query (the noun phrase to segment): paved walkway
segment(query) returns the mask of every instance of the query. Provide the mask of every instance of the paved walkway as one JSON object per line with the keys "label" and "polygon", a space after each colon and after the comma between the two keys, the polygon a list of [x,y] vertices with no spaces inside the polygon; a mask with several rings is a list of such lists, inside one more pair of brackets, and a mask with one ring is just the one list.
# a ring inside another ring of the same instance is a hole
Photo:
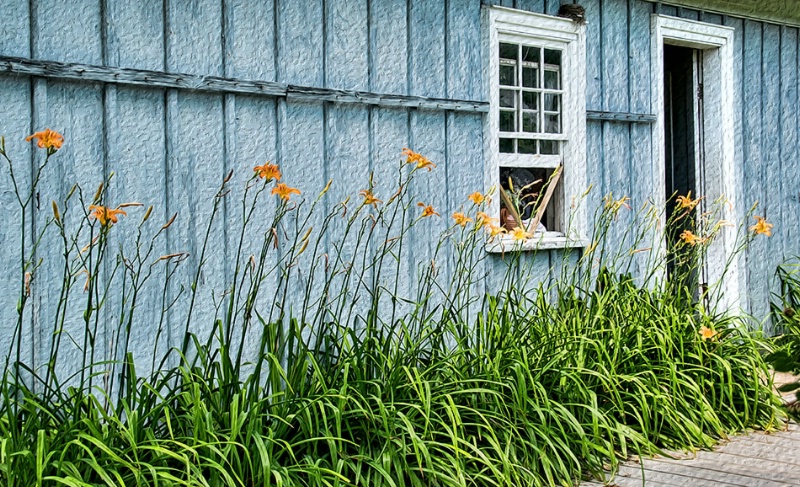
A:
{"label": "paved walkway", "polygon": [[[642,463],[630,462],[621,467],[617,476],[606,485],[621,487],[664,487],[668,486],[689,487],[767,487],[800,486],[800,426],[792,422],[786,431],[769,434],[756,432],[749,435],[736,437],[713,451],[701,451],[691,458],[679,460],[663,458],[645,459]],[[589,482],[580,486],[601,487],[603,483]]]}

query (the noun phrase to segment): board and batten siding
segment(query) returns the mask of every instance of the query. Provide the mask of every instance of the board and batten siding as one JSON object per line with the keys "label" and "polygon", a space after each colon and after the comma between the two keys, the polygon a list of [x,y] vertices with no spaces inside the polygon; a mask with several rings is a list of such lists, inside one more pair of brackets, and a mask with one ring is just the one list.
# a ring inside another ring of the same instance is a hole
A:
{"label": "board and batten siding", "polygon": [[[192,255],[180,269],[179,281],[189,282],[200,251],[207,216],[219,183],[233,169],[233,187],[240,187],[255,165],[268,160],[279,162],[286,181],[313,196],[331,179],[335,180],[324,202],[328,207],[366,187],[367,172],[375,173],[376,195],[394,192],[394,170],[404,146],[422,152],[440,166],[417,180],[412,191],[441,211],[443,219],[425,221],[410,237],[409,252],[396,279],[403,294],[412,294],[418,270],[415,263],[431,260],[436,242],[430,237],[448,226],[448,217],[472,191],[483,188],[483,113],[469,104],[487,100],[481,41],[481,6],[490,3],[552,15],[558,11],[559,0],[273,0],[262,2],[247,0],[73,0],[0,0],[0,11],[9,13],[0,27],[0,57],[31,60],[32,73],[0,71],[0,131],[16,161],[21,185],[30,184],[33,165],[40,155],[22,137],[47,126],[62,132],[68,140],[42,178],[39,202],[28,217],[29,230],[39,229],[50,214],[49,200],[61,200],[77,181],[90,198],[99,182],[114,171],[108,199],[113,204],[135,200],[155,207],[151,220],[155,226],[179,214],[157,254],[187,251]],[[770,279],[781,258],[797,252],[798,230],[797,126],[798,32],[795,28],[633,0],[583,0],[587,19],[587,111],[651,114],[650,14],[660,13],[736,27],[737,79],[736,158],[744,191],[736,200],[748,203],[756,200],[776,226],[774,238],[756,240],[746,255],[742,287],[749,290],[749,310],[762,315],[766,310]],[[593,120],[587,121],[587,185],[593,184],[592,204],[597,205],[604,193],[630,197],[632,209],[641,206],[651,194],[652,144],[650,124]],[[0,178],[0,264],[0,349],[5,349],[14,327],[20,281],[17,215],[8,177]],[[209,331],[214,310],[210,292],[221,292],[231,273],[238,218],[235,204],[227,203],[212,230],[212,245],[201,280],[203,294],[193,332]],[[32,285],[33,310],[24,334],[26,361],[40,367],[46,360],[53,326],[37,319],[52,316],[61,279],[57,259],[45,260]],[[151,350],[162,300],[157,280],[151,280],[141,301],[139,326],[134,330],[131,349]],[[129,81],[36,72],[36,61],[53,61],[99,67],[125,68],[116,75]],[[563,251],[544,251],[527,256],[537,280],[547,281],[565,258]],[[178,344],[183,332],[181,323],[168,322],[160,348]],[[491,256],[481,269],[492,277],[501,274],[504,264],[501,256]],[[98,357],[110,351],[111,320],[98,343]],[[134,224],[115,227],[115,239],[134,239]],[[189,303],[173,289],[166,299],[179,299],[170,313],[177,316]],[[51,231],[40,247],[45,254],[59,248]],[[321,89],[327,98],[307,96],[295,86]],[[83,328],[78,314],[64,332],[76,334]],[[65,352],[77,368],[79,351],[73,347]],[[70,309],[82,308],[78,292]],[[120,297],[110,293],[109,311]],[[229,80],[259,80],[253,84]]]}

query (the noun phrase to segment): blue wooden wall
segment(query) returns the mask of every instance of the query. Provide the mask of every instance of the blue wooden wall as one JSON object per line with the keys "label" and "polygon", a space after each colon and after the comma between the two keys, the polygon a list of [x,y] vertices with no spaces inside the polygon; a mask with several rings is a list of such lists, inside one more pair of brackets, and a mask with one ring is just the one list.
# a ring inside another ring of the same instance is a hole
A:
{"label": "blue wooden wall", "polygon": [[[192,216],[207,214],[220,180],[233,168],[236,184],[250,177],[252,166],[268,160],[280,162],[285,179],[313,196],[330,177],[335,180],[326,202],[329,206],[364,187],[368,170],[376,173],[376,194],[387,195],[394,191],[392,174],[402,147],[412,147],[439,164],[438,170],[419,180],[413,190],[442,212],[443,219],[426,221],[411,237],[412,254],[397,277],[401,290],[411,294],[418,270],[411,262],[429,262],[436,243],[427,236],[442,229],[467,194],[483,187],[483,114],[445,110],[384,107],[227,93],[212,93],[0,74],[0,130],[28,182],[36,155],[21,137],[47,126],[62,132],[68,140],[43,178],[39,206],[30,214],[30,229],[36,231],[50,214],[49,200],[61,200],[74,182],[80,182],[89,194],[100,180],[114,170],[109,202],[138,201],[155,206],[153,221],[164,222],[175,212],[180,214],[158,254],[186,251],[192,256],[179,277],[188,282],[200,250],[204,226]],[[0,11],[7,13],[0,28],[0,55],[34,59],[270,81],[307,86],[469,100],[486,100],[480,24],[482,0],[145,0],[134,2],[117,0],[0,0]],[[634,0],[583,0],[587,13],[587,110],[650,113],[650,14],[656,12],[736,27],[737,64],[737,162],[744,191],[738,201],[758,201],[776,226],[774,238],[757,240],[747,254],[743,285],[750,290],[749,309],[760,316],[766,311],[771,275],[783,256],[797,253],[797,135],[798,29],[715,15]],[[588,121],[588,184],[594,184],[594,204],[606,192],[629,196],[635,209],[647,199],[652,189],[638,182],[649,179],[652,170],[650,125]],[[53,315],[61,269],[46,258],[33,283],[34,314],[24,337],[29,360],[41,366],[49,346],[51,326],[34,320]],[[212,232],[213,248],[205,265],[200,315],[212,316],[211,289],[219,292],[230,277],[236,214],[228,204]],[[0,350],[5,350],[13,327],[19,286],[18,227],[0,225]],[[153,280],[143,301],[141,325],[134,332],[134,348],[151,349],[162,292]],[[549,251],[528,259],[534,274],[543,280],[565,259],[562,251]],[[505,0],[492,3],[555,15],[559,0]],[[7,177],[0,179],[0,220],[18,221]],[[167,323],[165,346],[177,344],[182,330],[177,323]],[[486,261],[484,271],[498,276],[504,264],[499,256]],[[134,225],[118,226],[118,239],[134,238]],[[76,333],[83,327],[76,315],[65,331]],[[56,237],[47,235],[41,249],[56,249]],[[179,298],[174,313],[187,305],[185,295]],[[97,342],[101,353],[110,341],[107,336]],[[78,298],[70,307],[82,308]],[[212,324],[198,319],[198,327]]]}

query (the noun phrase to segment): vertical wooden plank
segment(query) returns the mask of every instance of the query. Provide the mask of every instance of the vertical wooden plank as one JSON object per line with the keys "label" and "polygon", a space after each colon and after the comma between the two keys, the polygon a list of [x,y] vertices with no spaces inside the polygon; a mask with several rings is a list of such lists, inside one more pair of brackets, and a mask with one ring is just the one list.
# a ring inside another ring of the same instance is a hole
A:
{"label": "vertical wooden plank", "polygon": [[600,0],[588,0],[582,3],[586,10],[585,14],[588,21],[586,28],[586,73],[587,77],[586,100],[586,110],[603,110],[603,75],[603,60],[605,53],[603,46],[604,39],[601,34],[602,14]]}
{"label": "vertical wooden plank", "polygon": [[369,63],[370,89],[375,92],[398,94],[408,94],[408,26],[406,22],[398,19],[406,19],[408,14],[406,2],[387,2],[380,0],[370,0],[370,50]]}
{"label": "vertical wooden plank", "polygon": [[368,64],[368,23],[367,0],[328,0],[325,5],[325,85],[332,88],[364,91],[369,89]]}
{"label": "vertical wooden plank", "polygon": [[[368,109],[364,107],[333,104],[328,108],[326,138],[327,156],[326,160],[327,178],[334,180],[329,193],[329,211],[337,203],[350,197],[352,202],[349,206],[353,212],[361,203],[362,198],[358,195],[359,191],[368,188],[370,167],[369,154],[369,130]],[[329,252],[332,257],[337,255],[342,260],[336,264],[342,266],[354,261],[355,257],[371,250],[366,244],[356,245],[360,224],[365,218],[369,218],[370,208],[363,208],[358,218],[354,228],[346,238],[344,234],[344,223],[332,225],[326,236],[329,241]],[[333,288],[338,293],[341,289],[348,294],[348,301],[359,301],[353,313],[361,314],[362,322],[369,302],[369,295],[363,285],[370,282],[372,278],[371,271],[365,271],[359,260],[353,264],[355,271],[348,283],[340,279],[334,280]],[[338,245],[340,250],[336,251],[333,245]],[[357,278],[362,273],[365,280]],[[347,218],[351,217],[352,213],[348,213]],[[356,316],[350,316],[351,321]],[[385,200],[389,198],[378,198]]]}
{"label": "vertical wooden plank", "polygon": [[[763,186],[761,211],[768,219],[785,224],[781,212],[784,195],[781,168],[782,139],[781,124],[781,87],[782,83],[781,58],[781,28],[773,24],[763,24],[762,51],[762,94],[763,98],[761,126],[762,134],[762,169],[759,186]],[[766,245],[766,255],[760,266],[760,282],[773,284],[773,278],[776,267],[782,260],[782,240],[785,229],[776,229],[772,238],[762,239]],[[769,302],[771,286],[761,286],[766,295],[755,309],[759,318],[766,317],[769,310]]]}
{"label": "vertical wooden plank", "polygon": [[[113,205],[134,201],[154,207],[150,220],[145,229],[141,252],[146,252],[150,237],[167,221],[165,186],[164,93],[160,90],[135,89],[106,84],[103,95],[106,173],[115,173],[108,188],[108,202]],[[134,353],[138,374],[148,374],[155,353],[157,360],[167,352],[170,338],[168,329],[159,330],[161,314],[162,275],[158,273],[146,283],[137,296],[129,345],[124,325],[120,325],[120,314],[133,303],[129,288],[123,298],[123,269],[119,269],[114,276],[105,311],[105,337],[111,347],[107,359],[123,360],[126,349]],[[163,3],[150,0],[133,5],[116,0],[104,2],[104,61],[106,65],[159,70],[163,69],[164,52]],[[122,248],[128,261],[135,261],[137,228],[145,209],[130,208],[124,225],[118,225],[110,236],[110,249]],[[163,237],[155,246],[153,260],[166,253],[166,242]],[[105,279],[111,279],[113,268],[110,261],[104,270]],[[149,261],[142,272],[147,273]]]}
{"label": "vertical wooden plank", "polygon": [[723,16],[721,15],[701,11],[699,17],[699,21],[719,25],[723,25]]}
{"label": "vertical wooden plank", "polygon": [[276,80],[275,66],[276,48],[275,39],[275,14],[273,1],[255,2],[247,0],[226,0],[225,5],[227,10],[226,15],[228,23],[225,42],[226,51],[225,56],[228,76],[241,78],[272,81]]}
{"label": "vertical wooden plank", "polygon": [[800,240],[800,219],[798,215],[800,199],[800,183],[795,176],[800,168],[798,161],[798,151],[800,141],[798,135],[800,119],[797,115],[795,108],[800,100],[798,85],[800,78],[798,74],[798,57],[800,57],[800,35],[796,28],[788,28],[784,30],[783,43],[786,52],[782,52],[781,69],[783,78],[782,87],[784,91],[782,104],[784,137],[782,167],[784,190],[782,195],[783,201],[783,218],[782,225],[786,226],[784,233],[784,258],[799,253],[797,244]]}
{"label": "vertical wooden plank", "polygon": [[[142,253],[148,249],[149,239],[169,219],[165,190],[166,171],[163,91],[134,88],[119,88],[108,93],[114,97],[114,104],[106,103],[106,137],[108,141],[108,170],[115,173],[108,190],[109,202],[114,205],[126,202],[141,202],[146,208],[129,208],[123,223],[114,228],[114,241],[123,246],[128,259],[134,262],[137,227],[148,205],[153,205],[152,215],[143,228]],[[158,360],[165,354],[170,344],[169,329],[159,329],[163,304],[161,299],[165,262],[154,268],[154,274],[141,290],[137,300],[129,348],[137,360],[137,374],[148,374],[152,356],[155,351]],[[127,295],[128,302],[123,304],[120,283],[122,278],[121,269],[115,279],[115,291],[109,298],[108,306],[110,323],[107,331],[108,339],[121,330],[114,352],[116,359],[124,359],[124,330],[117,329],[119,314],[123,307],[129,307],[131,296]],[[161,256],[167,254],[166,239],[162,237],[156,243],[153,254],[143,267],[146,274],[149,265]]]}
{"label": "vertical wooden plank", "polygon": [[673,6],[666,5],[660,4],[660,8],[658,13],[662,15],[674,16],[678,16],[678,8]]}
{"label": "vertical wooden plank", "polygon": [[[762,181],[762,167],[764,163],[762,153],[762,69],[762,23],[746,20],[743,27],[744,41],[742,66],[743,74],[743,145],[744,181]],[[762,239],[758,239],[749,247],[747,261],[748,283],[762,283],[762,274],[761,263],[766,262],[766,242]],[[748,308],[751,313],[760,313],[764,308],[764,304],[768,297],[763,285],[748,286]],[[747,185],[743,202],[748,207],[758,200],[759,204],[757,212],[763,212],[764,199],[763,185]]]}
{"label": "vertical wooden plank", "polygon": [[[226,144],[229,163],[228,171],[234,171],[229,187],[231,192],[227,197],[227,211],[226,232],[228,252],[227,272],[229,285],[232,284],[232,275],[236,265],[240,265],[243,272],[252,257],[258,264],[266,236],[270,233],[276,206],[269,189],[276,183],[267,183],[268,188],[261,195],[248,227],[242,235],[243,212],[249,211],[250,205],[243,209],[244,190],[253,174],[253,167],[269,162],[280,165],[282,161],[277,159],[277,123],[275,101],[267,98],[231,95],[226,110],[226,130],[229,138]],[[261,284],[255,307],[263,317],[268,315],[272,304],[277,275],[273,272],[266,276]],[[245,358],[254,359],[258,349],[261,328],[256,321],[242,336],[242,328],[237,328],[235,347],[239,346],[238,340],[244,338]],[[264,267],[271,270],[277,262],[277,251],[270,245],[267,251]],[[252,202],[254,195],[265,182],[253,182],[248,197],[248,202]],[[259,69],[244,66],[241,69]],[[237,325],[243,325],[240,318]],[[236,256],[241,253],[237,261]]]}
{"label": "vertical wooden plank", "polygon": [[[743,79],[744,75],[743,61],[744,41],[744,25],[743,20],[725,16],[724,25],[734,28],[733,53],[734,75],[733,86],[737,99],[744,99]],[[745,168],[744,153],[743,119],[745,111],[745,103],[737,103],[734,109],[734,138],[737,142],[734,148],[734,159],[735,177],[744,180]],[[752,202],[749,195],[745,197],[748,185],[741,184],[735,197],[736,204],[734,211],[738,224],[748,210]],[[743,290],[748,289],[749,272],[744,271],[738,273],[739,278],[738,289]],[[743,251],[737,257],[737,264],[740,269],[747,269],[748,251]],[[744,310],[749,310],[748,300],[744,299],[741,304]]]}
{"label": "vertical wooden plank", "polygon": [[557,15],[561,4],[561,0],[545,0],[544,11],[545,14],[554,16]]}
{"label": "vertical wooden plank", "polygon": [[409,40],[410,38],[409,57],[410,94],[429,97],[447,97],[447,92],[445,71],[448,62],[445,44],[445,18],[444,3],[439,0],[413,0],[410,5]]}
{"label": "vertical wooden plank", "polygon": [[7,56],[24,57],[28,57],[30,54],[29,36],[31,19],[29,13],[30,12],[28,0],[0,0],[0,11],[8,14],[3,17],[2,26],[0,29],[0,54]]}
{"label": "vertical wooden plank", "polygon": [[[298,200],[304,199],[305,203],[300,209],[290,212],[284,223],[286,234],[279,232],[279,242],[281,246],[281,252],[285,254],[295,237],[294,218],[299,215],[303,217],[318,194],[326,184],[324,110],[322,104],[290,101],[279,102],[278,126],[279,130],[279,152],[284,181],[290,186],[299,188],[303,193],[300,197],[292,196]],[[302,304],[305,293],[305,283],[311,276],[312,267],[310,252],[300,257],[299,263],[291,269],[292,278],[288,284],[289,294],[286,302],[280,302],[288,318],[290,314],[298,319],[304,311]],[[315,240],[321,227],[322,209],[318,209],[307,225],[313,228],[311,238]]]}
{"label": "vertical wooden plank", "polygon": [[603,84],[603,108],[608,111],[620,111],[627,112],[629,107],[627,96],[628,92],[628,64],[627,60],[628,48],[627,36],[628,30],[628,20],[627,3],[620,1],[612,1],[606,0],[601,3],[601,14],[602,18],[601,31],[603,52],[602,56]]}
{"label": "vertical wooden plank", "polygon": [[515,8],[531,12],[540,13],[544,13],[546,0],[516,0]]}
{"label": "vertical wooden plank", "polygon": [[[103,109],[102,90],[100,85],[68,82],[48,82],[45,89],[35,91],[35,96],[46,95],[35,120],[63,133],[66,141],[40,180],[38,204],[35,209],[34,224],[37,231],[41,231],[52,214],[46,203],[52,200],[62,201],[73,184],[81,184],[87,205],[104,176],[103,129]],[[62,286],[63,261],[60,257],[62,252],[47,251],[39,273],[39,294],[35,296],[39,327],[39,364],[48,360],[57,302],[53,297],[58,296]],[[59,377],[65,378],[81,369],[82,349],[91,350],[89,344],[84,342],[85,332],[83,313],[87,307],[88,294],[82,292],[83,280],[78,279],[79,283],[73,286],[68,305],[66,319],[63,329],[61,354],[59,361]],[[71,200],[71,211],[63,211],[69,234],[76,231],[85,210],[77,200]],[[40,249],[64,249],[56,230],[52,226],[42,240]],[[104,320],[100,319],[99,335],[95,344],[95,361],[102,360],[107,349],[103,326]],[[84,232],[81,246],[89,243],[88,233]],[[95,236],[100,226],[95,222]],[[90,326],[94,328],[95,322],[93,317]],[[34,164],[42,162],[37,156]]]}
{"label": "vertical wooden plank", "polygon": [[91,64],[102,64],[100,3],[96,0],[77,0],[69,3],[69,8],[65,8],[64,2],[56,0],[33,1],[34,12],[33,25],[36,40],[33,53],[34,58],[40,59]]}
{"label": "vertical wooden plank", "polygon": [[795,176],[798,172],[797,155],[797,147],[798,137],[797,133],[798,119],[796,109],[798,105],[798,79],[797,68],[798,46],[798,32],[797,28],[783,27],[781,31],[780,66],[781,80],[780,87],[781,95],[780,104],[781,150],[779,179],[781,188],[777,202],[780,207],[780,216],[777,220],[782,228],[775,227],[776,231],[773,238],[779,238],[781,247],[780,255],[782,260],[798,252],[798,232],[797,228],[800,224],[798,216],[797,196],[800,189]]}
{"label": "vertical wooden plank", "polygon": [[479,0],[471,0],[458,2],[448,2],[447,21],[447,45],[448,61],[445,67],[447,76],[448,97],[459,99],[483,99],[485,96],[483,72],[488,64],[481,56],[481,25]]}
{"label": "vertical wooden plank", "polygon": [[[444,2],[433,0],[410,1],[409,14],[409,81],[410,94],[431,97],[447,96],[446,74],[448,56],[445,41],[445,31],[446,15]],[[417,266],[413,271],[412,285],[416,284],[423,266],[429,266],[434,258],[439,235],[448,223],[449,216],[446,211],[448,205],[446,193],[434,190],[433,173],[418,172],[410,188],[411,193],[417,200],[433,206],[442,216],[433,216],[420,221],[409,241],[415,250],[412,260]],[[436,178],[447,177],[445,115],[441,112],[421,110],[411,112],[410,124],[412,149],[423,154],[439,166],[436,170]]]}
{"label": "vertical wooden plank", "polygon": [[310,86],[322,86],[324,82],[324,66],[321,61],[324,57],[323,47],[324,43],[323,27],[324,23],[322,0],[311,0],[304,2],[293,0],[278,0],[277,26],[278,24],[277,80],[286,83]]}
{"label": "vertical wooden plank", "polygon": [[[436,257],[439,270],[444,274],[448,270],[440,265],[447,260],[445,255],[437,258],[436,251],[440,235],[450,224],[449,204],[446,191],[439,190],[444,182],[448,181],[449,172],[458,170],[456,166],[450,167],[446,151],[447,144],[445,122],[445,116],[442,112],[423,110],[411,112],[411,138],[414,150],[421,153],[439,166],[431,172],[425,170],[417,171],[410,187],[411,194],[417,202],[422,202],[427,205],[432,205],[441,216],[431,216],[418,222],[412,236],[409,240],[414,250],[411,259],[418,268],[413,270],[414,274],[412,285],[417,283],[422,266],[429,266]],[[422,208],[415,208],[417,217]]]}
{"label": "vertical wooden plank", "polygon": [[122,0],[105,0],[106,8],[104,22],[106,30],[106,53],[105,65],[150,70],[164,70],[164,33],[163,0],[145,0],[134,2]]}
{"label": "vertical wooden plank", "polygon": [[[188,252],[190,256],[179,269],[175,279],[186,287],[171,313],[172,346],[182,346],[191,297],[190,285],[200,264],[208,223],[211,217],[215,197],[225,175],[224,145],[225,133],[222,96],[184,92],[169,91],[167,97],[167,199],[170,213],[178,213],[178,218],[170,229],[168,247],[169,253]],[[176,2],[167,4],[167,37],[166,68],[171,71],[220,75],[224,72],[223,60],[221,3],[210,0],[193,0],[189,3]],[[226,245],[224,227],[224,207],[220,207],[209,233],[206,253],[198,279],[196,297],[189,331],[204,339],[212,330],[215,304],[225,289],[225,263]]]}
{"label": "vertical wooden plank", "polygon": [[[0,248],[0,338],[0,350],[8,352],[17,322],[17,303],[23,283],[21,266],[20,245],[22,236],[21,215],[6,161],[3,159],[0,180],[0,218],[7,223],[0,231],[0,241],[5,242]],[[31,178],[31,144],[24,142],[24,137],[33,133],[31,106],[31,83],[28,77],[4,76],[0,80],[0,103],[6,115],[0,118],[0,136],[4,136],[9,157],[14,161],[15,176],[21,191],[27,193]],[[30,22],[28,2],[24,0],[0,0],[0,11],[16,13],[5,17],[0,32],[0,50],[4,55],[24,57],[30,56],[29,31]],[[28,332],[23,335],[26,342],[22,355],[28,363],[33,364],[33,326],[26,326]],[[33,310],[33,302],[29,301],[25,312],[27,316],[26,323],[30,323]],[[31,231],[32,211],[27,213],[27,234]],[[32,244],[28,238],[27,247]]]}
{"label": "vertical wooden plank", "polygon": [[178,0],[169,2],[168,15],[169,35],[167,61],[167,69],[173,72],[199,74],[218,76],[223,75],[223,58],[221,46],[222,33],[221,28],[222,11],[221,2],[209,0]]}
{"label": "vertical wooden plank", "polygon": [[[484,188],[483,125],[481,116],[470,114],[452,114],[448,114],[447,133],[448,175],[446,188],[450,205],[448,214],[457,211],[463,212],[475,220],[477,211],[485,211],[485,207],[477,207],[467,199],[468,195],[476,191],[485,193],[488,188]],[[471,258],[475,264],[474,269],[469,273],[470,279],[474,281],[474,285],[464,289],[458,294],[481,297],[486,290],[482,277],[487,270],[481,259],[485,258],[482,234],[476,246],[466,251],[472,253]],[[470,323],[475,320],[481,304],[480,300],[472,304],[469,309],[459,310],[465,312],[464,317]],[[456,265],[454,256],[451,267],[454,279]],[[470,223],[463,232],[472,233],[473,227]],[[462,234],[458,230],[455,235],[457,241]],[[447,243],[451,249],[456,244],[452,241]],[[459,163],[450,164],[451,160]]]}
{"label": "vertical wooden plank", "polygon": [[677,16],[685,19],[692,20],[699,20],[699,11],[682,7],[678,7],[677,12]]}
{"label": "vertical wooden plank", "polygon": [[[398,190],[401,173],[407,172],[400,169],[402,162],[401,149],[410,145],[408,139],[408,112],[400,109],[376,108],[372,110],[370,131],[372,140],[371,154],[372,166],[374,171],[375,193],[378,198],[387,201]],[[379,277],[382,284],[391,295],[386,297],[388,301],[382,305],[382,309],[389,310],[391,305],[403,306],[401,301],[391,301],[391,296],[409,299],[412,287],[410,281],[412,265],[410,239],[405,237],[401,243],[393,248],[395,258],[387,257]],[[390,239],[398,236],[407,220],[403,222],[400,215],[390,232]],[[406,218],[415,218],[417,207],[412,207]]]}

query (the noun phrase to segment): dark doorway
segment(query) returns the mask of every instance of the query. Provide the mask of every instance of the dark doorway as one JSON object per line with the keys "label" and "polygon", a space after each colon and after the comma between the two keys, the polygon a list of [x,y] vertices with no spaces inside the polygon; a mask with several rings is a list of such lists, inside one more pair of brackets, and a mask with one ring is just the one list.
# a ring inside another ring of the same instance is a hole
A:
{"label": "dark doorway", "polygon": [[685,283],[689,285],[697,279],[696,275],[686,275],[682,264],[686,259],[687,255],[675,249],[681,232],[688,230],[694,233],[694,214],[683,215],[686,210],[676,203],[676,196],[691,194],[691,198],[698,198],[698,181],[702,178],[697,168],[702,168],[702,120],[702,51],[690,48],[668,45],[664,45],[665,155],[665,192],[667,196],[666,217],[669,226],[666,230],[667,248],[672,249],[668,258],[668,273],[670,277],[678,275],[687,279]]}

